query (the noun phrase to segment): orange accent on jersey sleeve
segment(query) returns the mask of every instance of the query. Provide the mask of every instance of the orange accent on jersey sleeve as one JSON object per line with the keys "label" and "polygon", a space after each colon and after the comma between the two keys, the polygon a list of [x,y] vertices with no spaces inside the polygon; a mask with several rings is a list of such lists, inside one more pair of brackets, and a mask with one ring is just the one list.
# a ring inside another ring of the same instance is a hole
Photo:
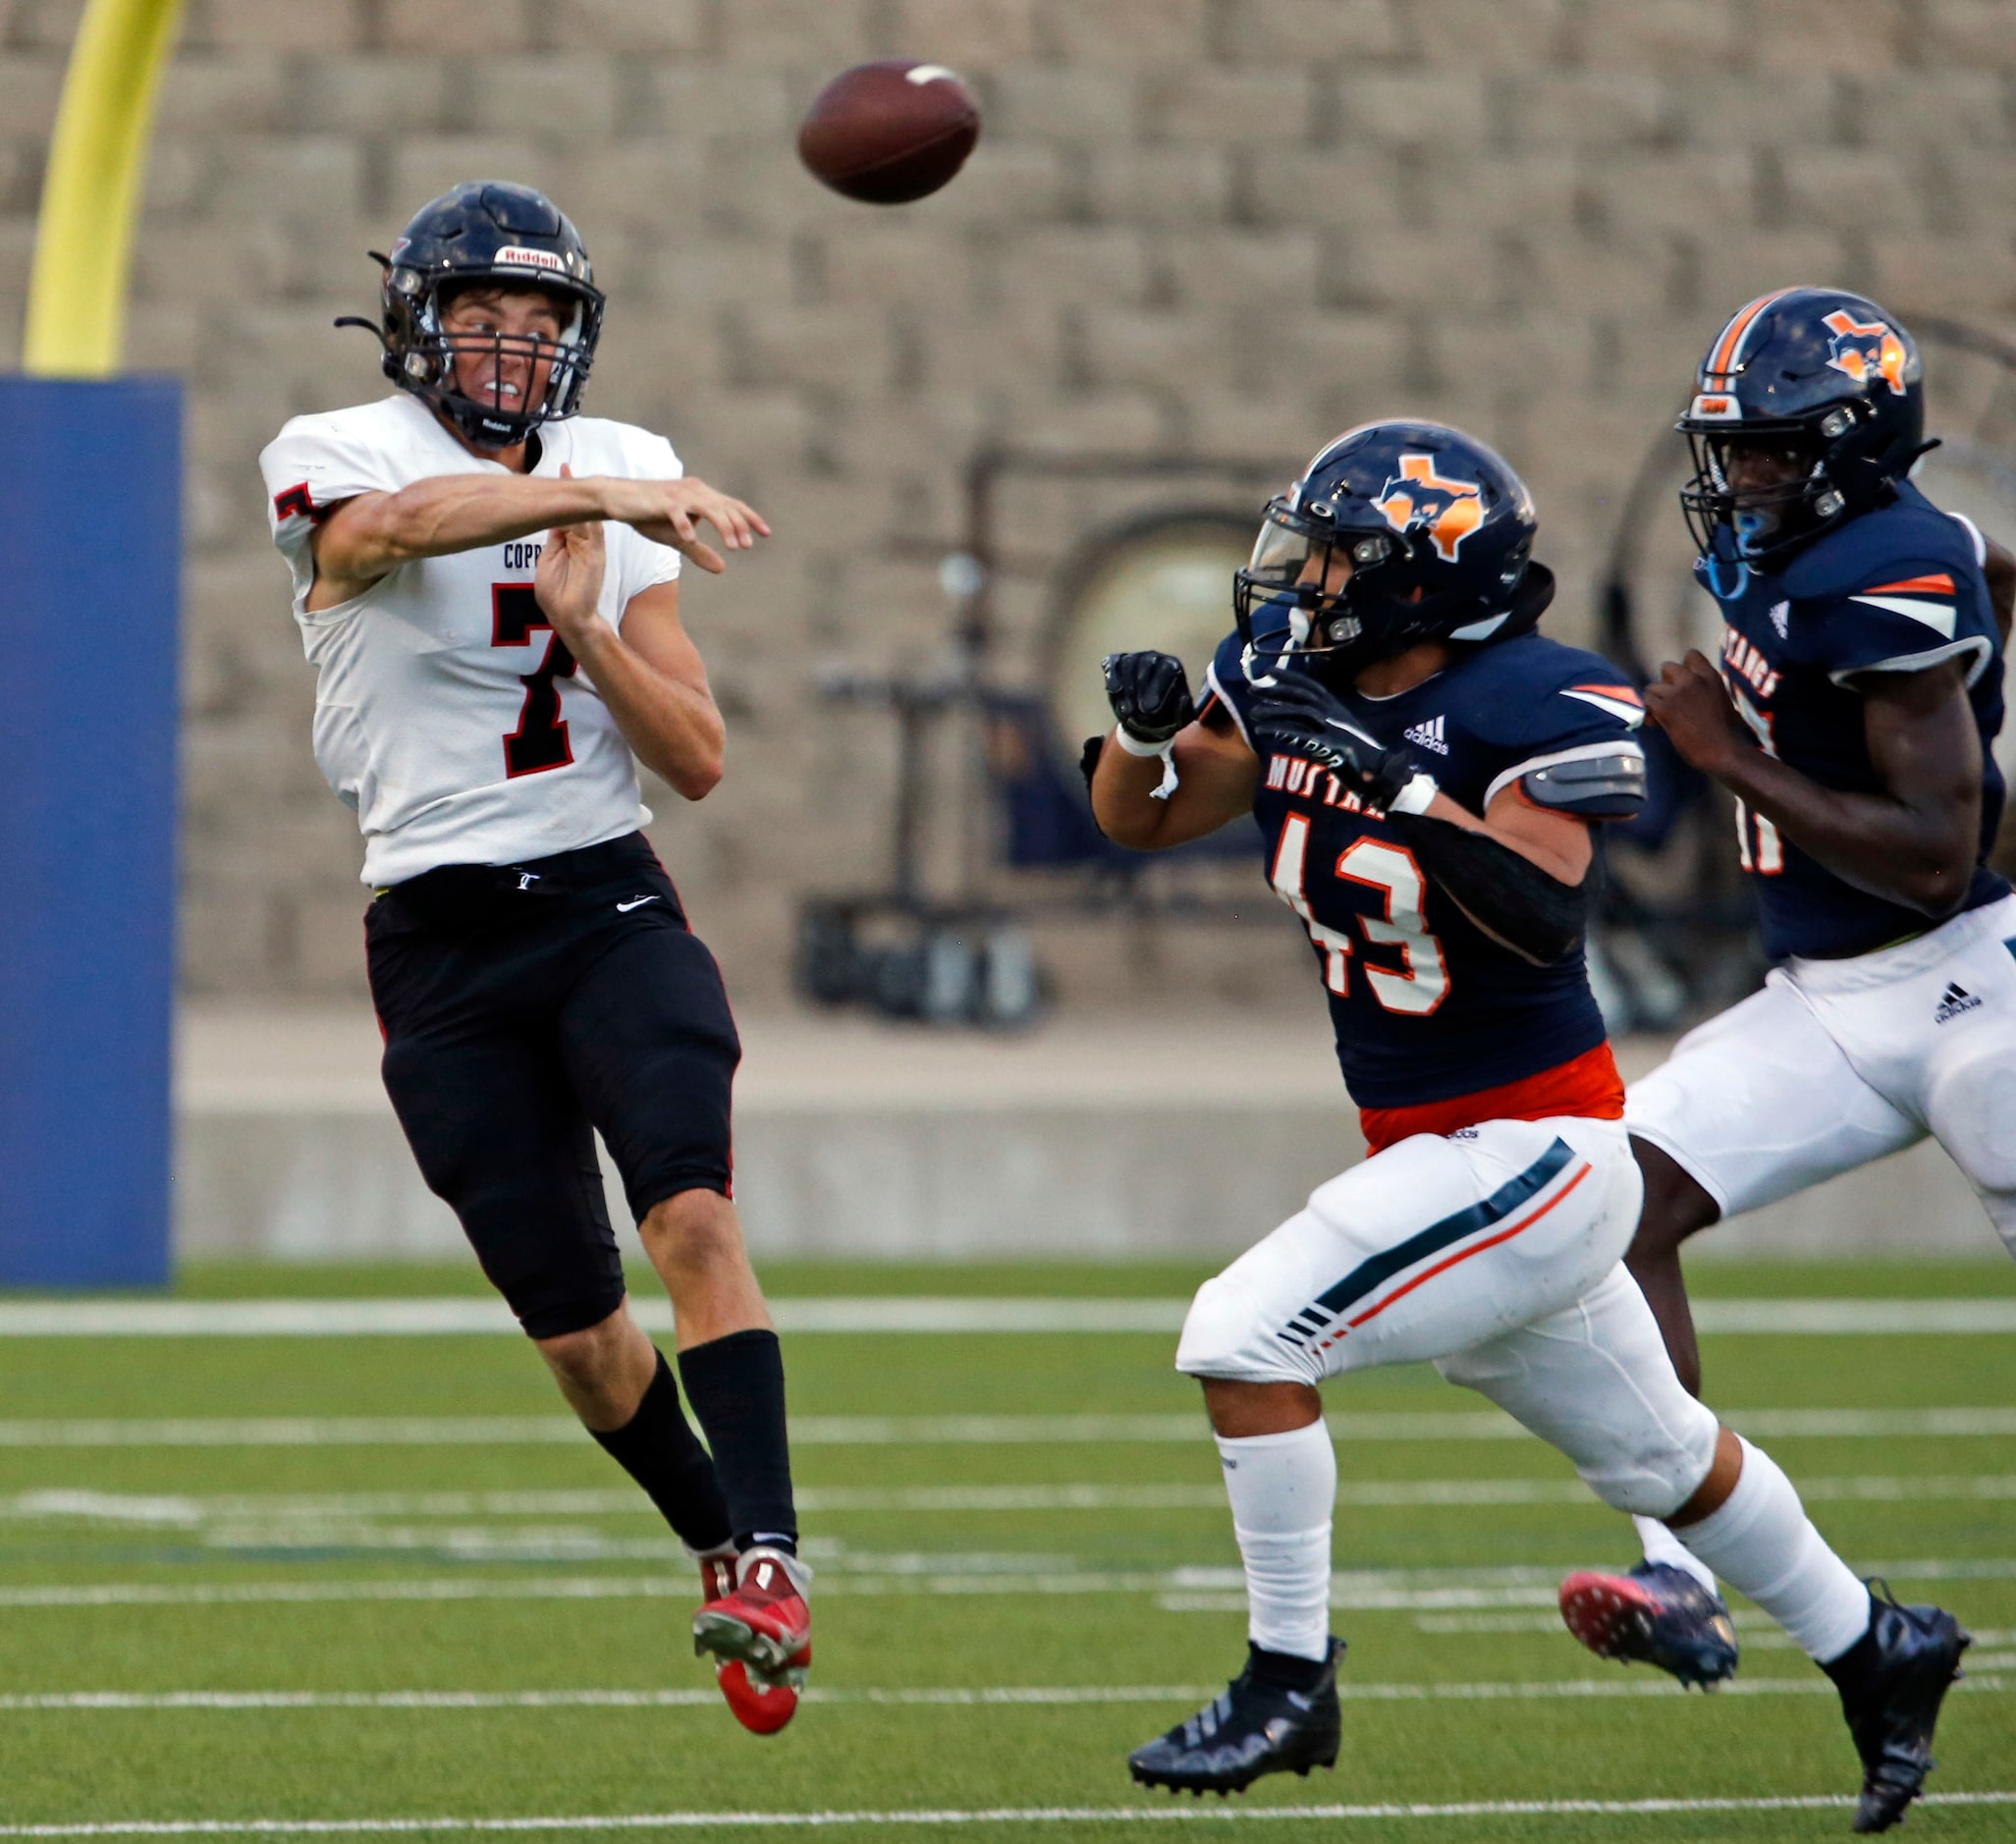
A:
{"label": "orange accent on jersey sleeve", "polygon": [[1951,597],[1956,594],[1955,584],[1948,573],[1936,573],[1877,585],[1855,593],[1864,594],[1914,594]]}
{"label": "orange accent on jersey sleeve", "polygon": [[1620,684],[1585,683],[1570,687],[1574,691],[1591,693],[1610,697],[1634,706],[1642,706],[1642,697],[1633,687]]}
{"label": "orange accent on jersey sleeve", "polygon": [[1360,1121],[1370,1152],[1376,1154],[1405,1138],[1424,1133],[1442,1136],[1494,1119],[1537,1120],[1559,1116],[1620,1119],[1624,1111],[1624,1087],[1607,1041],[1569,1061],[1502,1085],[1446,1100],[1401,1108],[1360,1109]]}

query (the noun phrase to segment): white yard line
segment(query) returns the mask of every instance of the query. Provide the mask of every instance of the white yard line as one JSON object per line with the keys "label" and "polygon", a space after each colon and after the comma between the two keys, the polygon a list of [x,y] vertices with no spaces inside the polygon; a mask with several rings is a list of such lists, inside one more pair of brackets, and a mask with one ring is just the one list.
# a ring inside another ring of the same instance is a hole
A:
{"label": "white yard line", "polygon": [[[217,1418],[0,1420],[0,1448],[524,1445],[580,1443],[585,1437],[577,1422],[566,1416],[463,1416],[459,1417]],[[1208,1428],[1201,1412],[1121,1415],[794,1416],[790,1432],[795,1445],[1150,1444],[1208,1441]],[[1818,1438],[2016,1437],[2016,1405],[1919,1409],[1726,1409],[1723,1418],[1745,1433],[1766,1439]],[[1498,1410],[1449,1412],[1334,1413],[1325,1418],[1335,1439],[1349,1441],[1501,1440],[1533,1437]]]}
{"label": "white yard line", "polygon": [[[718,1688],[578,1689],[499,1691],[267,1691],[71,1692],[0,1695],[0,1712],[220,1712],[301,1709],[463,1711],[567,1708],[713,1708],[721,1702]],[[812,1687],[804,1700],[818,1705],[927,1708],[1192,1705],[1218,1695],[1221,1685],[1191,1686]],[[1339,1683],[1342,1700],[1384,1703],[1577,1700],[1617,1697],[1684,1697],[1687,1693],[1675,1682],[1661,1675],[1594,1679],[1420,1683]],[[1832,1696],[1833,1685],[1818,1672],[1797,1678],[1739,1678],[1716,1691],[1717,1696]],[[1962,1685],[1973,1692],[2004,1689],[1999,1680],[1970,1673]]]}
{"label": "white yard line", "polygon": [[[657,1511],[635,1490],[406,1493],[173,1495],[58,1488],[0,1494],[0,1520],[58,1521],[188,1529],[226,1526],[238,1533],[290,1533],[291,1541],[378,1519],[513,1519],[558,1517],[657,1519]],[[796,1493],[797,1508],[808,1514],[1020,1513],[1226,1508],[1225,1490],[1218,1483],[1117,1486],[1081,1484],[885,1488],[806,1488]],[[1336,1501],[1343,1509],[1568,1504],[1598,1506],[1588,1489],[1575,1479],[1343,1481]],[[1973,1502],[2016,1499],[2016,1475],[1801,1477],[1798,1490],[1807,1502]]]}
{"label": "white yard line", "polygon": [[[1335,1804],[1271,1807],[1168,1803],[1133,1807],[1049,1807],[784,1812],[681,1812],[625,1815],[475,1817],[395,1817],[324,1819],[141,1819],[83,1822],[0,1824],[0,1838],[77,1838],[141,1836],[312,1835],[814,1828],[1024,1824],[1306,1823],[1321,1820],[1444,1819],[1496,1817],[1636,1816],[1846,1810],[1854,1800],[1835,1796],[1765,1796],[1761,1797],[1523,1800],[1419,1803]],[[1926,1794],[1922,1803],[1930,1807],[1998,1807],[2016,1805],[2016,1789]]]}
{"label": "white yard line", "polygon": [[[654,1600],[690,1600],[695,1588],[682,1567],[660,1577],[574,1576],[418,1578],[241,1582],[115,1582],[0,1586],[0,1607],[233,1606],[270,1603]],[[840,1557],[822,1565],[818,1592],[824,1598],[1148,1595],[1171,1611],[1232,1611],[1244,1607],[1243,1580],[1237,1568],[1212,1566],[1144,1571],[1086,1569],[1063,1556],[1045,1569],[1042,1558],[956,1553],[944,1555]],[[1477,1568],[1348,1570],[1333,1574],[1332,1604],[1346,1610],[1448,1612],[1553,1606],[1560,1571],[1551,1564]],[[1860,1562],[1868,1572],[1906,1583],[1964,1580],[2016,1581],[2016,1557],[1928,1558]]]}
{"label": "white yard line", "polygon": [[[119,1300],[0,1300],[0,1338],[74,1337],[162,1337],[440,1336],[516,1333],[518,1327],[501,1301],[487,1295],[366,1299]],[[1179,1298],[857,1296],[825,1298],[782,1297],[770,1303],[780,1329],[790,1333],[910,1334],[1008,1333],[1173,1334],[1180,1329],[1189,1302]],[[2003,1334],[2016,1331],[2016,1298],[1910,1300],[1804,1299],[1700,1301],[1694,1310],[1697,1328],[1712,1334],[1810,1335]],[[648,1331],[672,1330],[671,1307],[662,1298],[633,1298],[630,1310]]]}

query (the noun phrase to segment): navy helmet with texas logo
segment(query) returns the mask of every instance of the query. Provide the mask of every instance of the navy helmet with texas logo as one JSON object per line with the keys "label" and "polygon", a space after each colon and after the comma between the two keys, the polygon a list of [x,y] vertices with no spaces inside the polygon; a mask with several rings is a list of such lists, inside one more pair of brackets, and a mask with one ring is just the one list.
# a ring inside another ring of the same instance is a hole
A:
{"label": "navy helmet with texas logo", "polygon": [[[1480,929],[1422,870],[1398,826],[1315,762],[1256,743],[1251,703],[1287,673],[1316,676],[1368,737],[1406,749],[1449,796],[1479,815],[1506,792],[1591,820],[1628,817],[1642,798],[1641,701],[1608,662],[1534,632],[1552,580],[1529,557],[1536,524],[1530,494],[1507,463],[1480,442],[1442,425],[1391,421],[1352,431],[1328,447],[1293,490],[1271,505],[1252,565],[1240,576],[1238,628],[1223,642],[1208,672],[1205,716],[1220,702],[1261,760],[1253,809],[1271,887],[1304,923],[1329,1000],[1342,1071],[1375,1147],[1413,1130],[1438,1130],[1436,1110],[1492,1093],[1496,1111],[1589,1112],[1591,1086],[1622,1103],[1579,946],[1553,964],[1535,965]],[[1443,670],[1392,697],[1361,694],[1354,679],[1366,667],[1427,639],[1454,642]],[[1335,591],[1340,558],[1351,561],[1350,580]]]}
{"label": "navy helmet with texas logo", "polygon": [[[1676,426],[1689,440],[1696,471],[1681,495],[1683,506],[1702,554],[1740,557],[1768,569],[1780,566],[1822,532],[1888,501],[1925,448],[1922,360],[1910,333],[1872,300],[1837,290],[1798,287],[1775,291],[1744,305],[1720,330],[1701,362],[1694,395]],[[1739,483],[1732,462],[1742,444],[1775,449],[1787,463],[1769,484]]]}
{"label": "navy helmet with texas logo", "polygon": [[[1873,793],[1882,786],[1868,748],[1862,689],[1868,675],[1919,672],[1958,662],[1981,744],[1983,787],[1979,859],[1962,909],[1996,899],[2009,888],[1985,862],[1998,826],[2005,790],[1990,745],[2003,724],[2002,642],[1983,571],[1987,546],[1973,524],[1936,507],[1907,478],[1910,461],[1925,449],[1922,366],[1911,336],[1876,302],[1837,291],[1798,287],[1760,298],[1731,317],[1709,349],[1682,430],[1695,442],[1698,473],[1681,497],[1702,551],[1694,569],[1724,616],[1721,670],[1739,713],[1762,746],[1827,787]],[[1932,918],[1841,880],[1738,803],[1739,854],[1759,895],[1766,951],[1774,958],[1854,955],[1927,929]],[[1797,464],[1778,487],[1739,488],[1731,468],[1744,442],[1786,446]]]}
{"label": "navy helmet with texas logo", "polygon": [[[382,265],[381,323],[347,315],[335,324],[361,326],[380,338],[385,374],[394,384],[439,409],[476,447],[493,450],[515,447],[544,422],[568,418],[577,410],[599,341],[605,298],[593,282],[592,264],[573,223],[543,194],[522,185],[492,181],[464,183],[419,208],[387,254],[371,252]],[[553,296],[566,317],[557,343],[499,334],[446,333],[441,317],[456,294],[477,287],[538,290]],[[488,343],[499,354],[512,350],[550,360],[545,386],[537,401],[511,405],[504,377],[481,399],[459,390],[454,356]]]}
{"label": "navy helmet with texas logo", "polygon": [[1262,608],[1285,610],[1289,635],[1306,662],[1328,681],[1342,682],[1363,666],[1432,638],[1477,643],[1535,623],[1553,595],[1553,575],[1529,560],[1537,521],[1530,494],[1511,466],[1487,446],[1453,428],[1426,421],[1388,420],[1355,427],[1324,447],[1289,492],[1270,502],[1251,560],[1235,576],[1234,617],[1250,641]]}

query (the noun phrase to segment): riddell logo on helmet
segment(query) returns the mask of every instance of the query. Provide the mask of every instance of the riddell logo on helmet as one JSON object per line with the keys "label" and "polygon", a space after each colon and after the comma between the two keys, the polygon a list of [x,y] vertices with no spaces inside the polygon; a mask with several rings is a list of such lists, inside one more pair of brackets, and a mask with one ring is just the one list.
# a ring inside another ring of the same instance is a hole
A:
{"label": "riddell logo on helmet", "polygon": [[506,246],[497,251],[493,260],[498,265],[518,265],[564,272],[566,267],[564,260],[554,252],[522,246]]}
{"label": "riddell logo on helmet", "polygon": [[1437,475],[1432,455],[1407,453],[1400,457],[1398,475],[1388,481],[1375,505],[1395,531],[1421,530],[1428,534],[1439,558],[1445,562],[1456,562],[1462,541],[1482,524],[1484,516],[1479,486],[1471,482]]}
{"label": "riddell logo on helmet", "polygon": [[1880,377],[1895,395],[1906,393],[1908,354],[1900,338],[1888,324],[1880,320],[1862,324],[1843,308],[1825,315],[1824,323],[1832,333],[1828,365],[1861,385]]}

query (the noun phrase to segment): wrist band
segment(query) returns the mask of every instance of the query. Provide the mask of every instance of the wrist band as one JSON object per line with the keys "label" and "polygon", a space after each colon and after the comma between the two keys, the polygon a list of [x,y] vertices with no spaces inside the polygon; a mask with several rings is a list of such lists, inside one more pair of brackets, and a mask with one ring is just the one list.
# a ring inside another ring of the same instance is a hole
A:
{"label": "wrist band", "polygon": [[1122,726],[1117,726],[1114,733],[1118,746],[1126,753],[1137,758],[1162,757],[1166,759],[1171,756],[1174,740],[1173,736],[1157,743],[1149,743],[1133,737]]}
{"label": "wrist band", "polygon": [[1419,815],[1425,813],[1440,790],[1439,785],[1432,776],[1424,772],[1417,772],[1403,786],[1389,805],[1388,812]]}

